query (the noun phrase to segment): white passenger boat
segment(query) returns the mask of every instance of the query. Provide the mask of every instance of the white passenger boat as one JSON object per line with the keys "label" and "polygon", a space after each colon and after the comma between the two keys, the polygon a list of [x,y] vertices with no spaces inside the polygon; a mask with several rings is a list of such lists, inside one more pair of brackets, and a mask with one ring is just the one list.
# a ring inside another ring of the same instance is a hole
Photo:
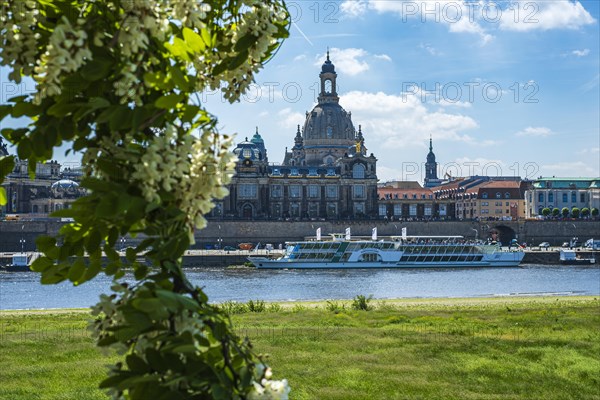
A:
{"label": "white passenger boat", "polygon": [[341,235],[333,235],[332,240],[326,241],[317,240],[313,241],[287,242],[286,253],[278,258],[273,258],[252,256],[247,259],[259,269],[274,269],[295,268],[299,269],[390,268],[416,268],[431,267],[435,268],[474,267],[515,267],[519,265],[525,254],[520,248],[508,250],[502,249],[499,244],[494,244],[481,241],[466,240],[461,236],[413,236],[391,237],[387,240],[351,240]]}

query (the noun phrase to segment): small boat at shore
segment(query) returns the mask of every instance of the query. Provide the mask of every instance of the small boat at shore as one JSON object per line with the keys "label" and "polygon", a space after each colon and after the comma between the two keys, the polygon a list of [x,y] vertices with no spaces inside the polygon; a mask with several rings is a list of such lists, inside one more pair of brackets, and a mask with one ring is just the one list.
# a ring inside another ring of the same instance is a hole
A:
{"label": "small boat at shore", "polygon": [[499,245],[475,240],[466,240],[461,236],[412,236],[392,237],[388,240],[376,240],[376,232],[371,240],[351,240],[348,233],[344,235],[332,234],[332,240],[321,240],[294,242],[287,242],[286,253],[278,258],[250,256],[248,260],[258,269],[334,269],[357,268],[448,268],[489,267],[515,267],[519,265],[525,254],[521,248],[506,250]]}
{"label": "small boat at shore", "polygon": [[34,252],[16,252],[18,253],[13,253],[10,259],[11,261],[10,263],[4,266],[0,267],[0,270],[9,271],[30,271],[29,266],[39,257],[40,253]]}
{"label": "small boat at shore", "polygon": [[560,249],[560,263],[568,265],[586,265],[595,264],[596,261],[594,257],[586,258],[578,256],[575,250],[569,249]]}

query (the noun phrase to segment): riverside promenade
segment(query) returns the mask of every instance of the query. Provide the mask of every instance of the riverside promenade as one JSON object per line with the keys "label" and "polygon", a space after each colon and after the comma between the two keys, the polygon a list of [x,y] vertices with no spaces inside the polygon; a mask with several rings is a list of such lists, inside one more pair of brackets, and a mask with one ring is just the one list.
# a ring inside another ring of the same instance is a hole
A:
{"label": "riverside promenade", "polygon": [[[275,257],[283,254],[284,250],[266,250],[262,249],[249,251],[241,250],[189,250],[183,255],[183,268],[210,267],[223,267],[243,265],[247,260],[247,256],[271,256]],[[555,265],[560,264],[560,255],[558,246],[547,249],[540,249],[535,247],[525,251],[525,256],[521,264]],[[594,257],[600,261],[600,251],[594,251],[582,249],[576,249],[577,255],[583,258],[589,258]],[[12,261],[13,252],[0,253],[0,267],[10,265]],[[33,256],[35,252],[27,252]]]}

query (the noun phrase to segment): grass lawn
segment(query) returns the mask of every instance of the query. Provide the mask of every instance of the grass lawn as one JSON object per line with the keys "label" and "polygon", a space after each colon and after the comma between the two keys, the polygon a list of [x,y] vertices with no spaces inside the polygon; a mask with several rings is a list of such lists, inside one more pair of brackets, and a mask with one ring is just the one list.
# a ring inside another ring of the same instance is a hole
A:
{"label": "grass lawn", "polygon": [[[256,352],[268,354],[276,379],[287,377],[292,388],[291,399],[600,399],[600,300],[592,297],[459,299],[374,301],[372,311],[352,311],[349,301],[336,303],[337,307],[323,303],[292,303],[266,307],[266,311],[236,314],[231,317],[239,333],[247,335],[253,340]],[[105,395],[95,387],[105,375],[105,366],[118,358],[113,355],[103,353],[95,347],[85,329],[88,313],[84,310],[57,310],[53,311],[0,311],[0,399],[105,399]]]}

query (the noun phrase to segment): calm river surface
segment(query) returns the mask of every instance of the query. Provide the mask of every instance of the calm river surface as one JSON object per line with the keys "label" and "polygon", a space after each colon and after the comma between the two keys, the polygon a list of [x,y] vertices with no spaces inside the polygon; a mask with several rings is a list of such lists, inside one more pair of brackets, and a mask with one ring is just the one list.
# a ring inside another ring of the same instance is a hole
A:
{"label": "calm river surface", "polygon": [[[207,268],[186,270],[192,283],[204,287],[212,302],[221,302],[229,300],[242,301],[257,299],[272,301],[337,299],[350,299],[358,294],[371,295],[375,298],[456,297],[510,296],[523,295],[600,295],[600,268],[593,267],[527,265],[519,268],[449,269],[311,270],[270,270]],[[30,272],[0,272],[0,309],[34,309],[88,307],[96,303],[99,295],[110,291],[111,280],[102,274],[77,288],[67,281],[57,285],[40,285],[38,274]]]}

